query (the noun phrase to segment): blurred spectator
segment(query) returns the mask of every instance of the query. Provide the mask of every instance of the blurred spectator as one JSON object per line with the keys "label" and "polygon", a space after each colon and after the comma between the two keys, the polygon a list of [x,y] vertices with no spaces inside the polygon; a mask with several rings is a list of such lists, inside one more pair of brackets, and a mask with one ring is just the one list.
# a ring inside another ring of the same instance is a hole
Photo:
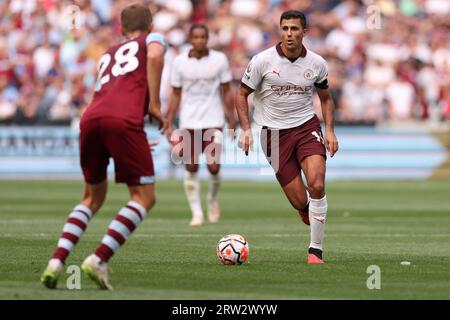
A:
{"label": "blurred spectator", "polygon": [[44,79],[48,76],[48,72],[53,68],[55,62],[56,54],[56,50],[51,47],[47,36],[46,36],[43,44],[35,49],[33,56],[33,63],[35,67],[35,74],[37,78]]}
{"label": "blurred spectator", "polygon": [[[210,46],[224,51],[229,57],[235,86],[237,86],[249,59],[256,53],[277,43],[280,13],[288,9],[302,10],[308,17],[309,30],[304,42],[307,48],[320,54],[328,61],[330,90],[337,107],[337,120],[346,123],[371,123],[390,120],[422,119],[426,121],[450,120],[450,10],[450,0],[181,0],[140,0],[154,12],[154,30],[165,35],[170,45],[166,58],[166,79],[174,55],[187,48],[186,33],[191,23],[207,23],[210,30]],[[38,124],[76,121],[91,99],[95,82],[97,61],[111,45],[121,40],[119,13],[130,2],[126,0],[0,0],[0,123]],[[167,103],[170,87],[163,76],[161,96],[164,110]]]}
{"label": "blurred spectator", "polygon": [[4,73],[0,73],[0,120],[11,120],[14,116],[16,112],[17,108],[16,106],[20,96],[18,89],[14,86],[8,83],[8,76]]}
{"label": "blurred spectator", "polygon": [[370,122],[370,120],[374,120],[369,118],[366,112],[368,90],[364,83],[361,75],[356,74],[349,79],[350,80],[345,82],[342,88],[342,97],[340,103],[339,113],[338,115],[340,120],[347,123],[354,123],[360,121]]}
{"label": "blurred spectator", "polygon": [[48,111],[47,115],[50,120],[66,120],[70,119],[72,115],[70,107],[71,97],[71,92],[68,87],[64,84],[64,80],[60,77],[56,77],[53,84],[56,94],[53,99]]}
{"label": "blurred spectator", "polygon": [[401,75],[392,82],[389,85],[386,89],[386,96],[388,104],[388,115],[389,119],[396,120],[405,120],[410,119],[413,114],[414,102],[414,94],[415,96],[414,87],[407,80],[404,76]]}

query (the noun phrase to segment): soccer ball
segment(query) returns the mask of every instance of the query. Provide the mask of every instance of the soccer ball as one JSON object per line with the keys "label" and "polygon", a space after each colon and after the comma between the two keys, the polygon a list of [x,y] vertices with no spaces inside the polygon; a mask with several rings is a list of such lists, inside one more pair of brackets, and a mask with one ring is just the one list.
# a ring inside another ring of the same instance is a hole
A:
{"label": "soccer ball", "polygon": [[221,238],[218,243],[216,249],[217,255],[220,261],[224,264],[229,264],[233,265],[237,264],[241,264],[247,261],[249,254],[249,245],[247,240],[243,236],[236,234],[230,234]]}

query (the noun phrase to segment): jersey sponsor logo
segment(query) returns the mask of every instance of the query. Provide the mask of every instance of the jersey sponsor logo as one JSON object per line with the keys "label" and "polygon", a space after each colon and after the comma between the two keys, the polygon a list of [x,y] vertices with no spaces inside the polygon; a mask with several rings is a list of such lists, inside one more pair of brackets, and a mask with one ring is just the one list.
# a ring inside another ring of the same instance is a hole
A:
{"label": "jersey sponsor logo", "polygon": [[199,76],[195,76],[183,75],[185,81],[190,82],[204,81],[208,82],[213,81],[217,78],[216,77],[215,75],[207,74],[209,75]]}
{"label": "jersey sponsor logo", "polygon": [[313,91],[312,90],[312,86],[289,85],[279,86],[281,85],[271,85],[271,90],[275,93],[281,96],[286,95],[297,95],[308,94]]}
{"label": "jersey sponsor logo", "polygon": [[155,180],[154,176],[141,176],[140,179],[140,184],[151,184],[155,182]]}
{"label": "jersey sponsor logo", "polygon": [[314,72],[310,69],[306,69],[304,73],[304,77],[308,80],[312,80],[314,77]]}

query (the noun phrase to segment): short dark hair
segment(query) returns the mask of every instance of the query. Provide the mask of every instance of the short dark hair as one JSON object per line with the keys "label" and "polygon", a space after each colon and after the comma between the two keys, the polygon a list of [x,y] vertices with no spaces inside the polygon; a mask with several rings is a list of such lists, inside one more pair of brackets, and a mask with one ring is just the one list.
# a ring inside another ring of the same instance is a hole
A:
{"label": "short dark hair", "polygon": [[139,4],[132,4],[123,9],[121,13],[121,24],[122,28],[125,33],[138,31],[147,32],[152,22],[152,15],[149,8],[143,5]]}
{"label": "short dark hair", "polygon": [[196,29],[201,29],[205,30],[207,38],[208,36],[209,38],[209,31],[206,25],[202,24],[193,24],[190,28],[189,33],[189,37],[192,36],[193,31]]}
{"label": "short dark hair", "polygon": [[304,29],[307,28],[307,24],[306,17],[302,12],[295,10],[290,10],[283,12],[280,18],[280,26],[282,21],[283,20],[296,19],[300,19],[301,23],[301,24]]}

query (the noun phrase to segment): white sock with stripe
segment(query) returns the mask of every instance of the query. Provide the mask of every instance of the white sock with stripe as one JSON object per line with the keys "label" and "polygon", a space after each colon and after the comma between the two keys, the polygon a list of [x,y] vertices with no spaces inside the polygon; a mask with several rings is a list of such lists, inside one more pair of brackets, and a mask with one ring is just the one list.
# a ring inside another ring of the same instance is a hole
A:
{"label": "white sock with stripe", "polygon": [[92,211],[86,206],[82,204],[78,204],[73,210],[70,214],[68,219],[63,228],[63,231],[58,242],[57,247],[51,259],[57,259],[64,263],[67,257],[73,249],[86,229],[93,215]]}
{"label": "white sock with stripe", "polygon": [[100,246],[96,249],[95,254],[103,261],[107,262],[112,256],[126,241],[130,235],[145,218],[147,214],[147,210],[143,206],[136,202],[130,200],[125,207],[120,210],[119,213],[109,226],[107,233],[102,240]]}
{"label": "white sock with stripe", "polygon": [[198,218],[203,219],[203,211],[201,206],[200,193],[200,183],[198,179],[198,174],[190,172],[186,170],[184,178],[184,187],[187,198],[192,214],[193,218]]}
{"label": "white sock with stripe", "polygon": [[309,211],[309,216],[311,231],[311,237],[310,248],[314,248],[318,249],[323,250],[324,229],[326,220],[327,210],[327,199],[325,195],[322,199],[316,199],[310,198]]}

